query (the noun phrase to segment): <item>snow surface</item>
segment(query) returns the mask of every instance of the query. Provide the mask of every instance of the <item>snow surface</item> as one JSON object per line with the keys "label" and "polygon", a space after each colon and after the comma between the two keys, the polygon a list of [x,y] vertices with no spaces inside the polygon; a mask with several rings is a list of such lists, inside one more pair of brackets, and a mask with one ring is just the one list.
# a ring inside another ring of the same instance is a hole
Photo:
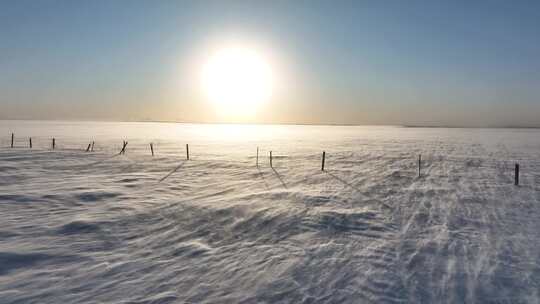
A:
{"label": "snow surface", "polygon": [[[0,303],[540,303],[540,130],[516,129],[462,129],[381,127],[197,125],[193,124],[0,121]],[[513,186],[514,162],[521,163],[521,186]],[[417,177],[417,154],[423,155],[422,177]],[[320,172],[321,152],[326,150],[326,172]],[[126,155],[117,155],[124,139],[129,142]],[[274,151],[274,169],[268,167],[268,150]],[[85,154],[86,145],[95,140],[95,152]],[[191,160],[185,161],[185,143],[189,143]],[[156,157],[151,157],[148,143],[154,142]],[[57,150],[50,150],[50,138],[57,139]],[[11,132],[15,132],[15,148],[9,148]],[[259,168],[255,166],[257,145],[260,149]],[[35,148],[27,149],[29,135]]]}

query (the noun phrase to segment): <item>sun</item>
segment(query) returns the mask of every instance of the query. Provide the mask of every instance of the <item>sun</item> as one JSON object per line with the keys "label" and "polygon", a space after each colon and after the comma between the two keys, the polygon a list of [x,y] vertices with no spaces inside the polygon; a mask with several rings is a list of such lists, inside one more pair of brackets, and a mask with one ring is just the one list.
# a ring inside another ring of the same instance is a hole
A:
{"label": "sun", "polygon": [[218,114],[226,117],[243,118],[255,115],[259,107],[270,99],[272,91],[272,79],[271,70],[267,60],[254,49],[239,47],[230,47],[219,50],[212,54],[204,65],[202,71],[202,88],[206,96],[213,104]]}

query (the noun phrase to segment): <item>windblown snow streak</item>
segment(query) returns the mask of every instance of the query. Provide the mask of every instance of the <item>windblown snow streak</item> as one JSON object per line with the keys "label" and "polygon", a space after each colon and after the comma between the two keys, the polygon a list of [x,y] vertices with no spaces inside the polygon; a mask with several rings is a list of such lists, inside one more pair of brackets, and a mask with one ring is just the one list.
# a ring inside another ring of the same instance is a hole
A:
{"label": "windblown snow streak", "polygon": [[[426,129],[383,127],[254,126],[242,127],[204,125],[81,123],[2,122],[0,158],[0,303],[417,303],[538,303],[540,299],[540,130]],[[513,163],[522,164],[521,186],[513,186]],[[424,160],[421,177],[417,178],[417,156],[421,153]],[[17,137],[16,148],[9,149],[8,138],[13,130]],[[123,140],[129,140],[126,155],[116,156]],[[48,139],[54,135],[57,140],[57,151],[48,150]],[[320,172],[321,151],[326,150],[326,172]],[[96,140],[95,153],[83,152],[89,141]],[[268,166],[267,152],[271,149],[275,156],[273,169]],[[26,135],[34,140],[34,150],[24,147]],[[255,167],[255,147],[260,146],[259,168]],[[191,160],[185,161],[185,143],[189,143]],[[153,141],[156,157],[150,155],[148,143]]]}

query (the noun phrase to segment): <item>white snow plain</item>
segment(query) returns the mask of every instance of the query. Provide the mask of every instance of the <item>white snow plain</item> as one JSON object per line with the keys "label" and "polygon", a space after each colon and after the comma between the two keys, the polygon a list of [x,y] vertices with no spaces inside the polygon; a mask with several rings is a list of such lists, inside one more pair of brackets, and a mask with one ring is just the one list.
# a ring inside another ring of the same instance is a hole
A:
{"label": "white snow plain", "polygon": [[[250,125],[199,125],[195,124],[11,121],[0,121],[0,303],[540,303],[540,129],[456,129],[432,128]],[[514,165],[518,161],[521,166],[520,186],[514,186]],[[417,176],[417,155],[423,158],[422,177]],[[322,150],[326,151],[326,172],[320,172]],[[123,140],[129,141],[125,155],[118,155]],[[268,166],[268,151],[274,151],[273,169]],[[92,140],[96,142],[93,153],[83,152]],[[191,160],[185,161],[185,143],[189,143]],[[15,147],[10,149],[11,133],[15,132]],[[149,142],[154,142],[155,156],[150,155]],[[260,150],[258,169],[255,165],[257,146]],[[50,148],[52,136],[56,138],[56,150]],[[28,137],[32,137],[33,149],[28,149]]]}

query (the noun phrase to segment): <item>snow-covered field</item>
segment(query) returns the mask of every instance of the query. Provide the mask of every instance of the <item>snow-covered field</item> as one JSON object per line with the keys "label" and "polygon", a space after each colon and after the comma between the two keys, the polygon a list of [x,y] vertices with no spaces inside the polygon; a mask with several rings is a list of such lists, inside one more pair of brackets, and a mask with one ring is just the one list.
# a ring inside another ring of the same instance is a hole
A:
{"label": "snow-covered field", "polygon": [[[540,130],[512,129],[443,129],[384,127],[196,125],[191,124],[0,121],[0,303],[540,303]],[[514,162],[521,163],[520,187],[514,186]],[[422,177],[417,176],[417,154],[423,154]],[[117,155],[124,139],[129,142],[126,155]],[[326,172],[320,172],[322,150],[326,151]],[[268,166],[268,150],[274,151],[273,169]],[[83,152],[92,140],[96,142],[93,153]],[[189,143],[191,160],[185,161],[185,143]],[[257,145],[260,149],[259,168],[255,166]],[[156,155],[151,157],[148,143],[153,142]],[[11,133],[15,132],[15,148],[10,149]],[[56,150],[50,150],[52,136],[56,138]],[[27,148],[30,135],[34,149]]]}

